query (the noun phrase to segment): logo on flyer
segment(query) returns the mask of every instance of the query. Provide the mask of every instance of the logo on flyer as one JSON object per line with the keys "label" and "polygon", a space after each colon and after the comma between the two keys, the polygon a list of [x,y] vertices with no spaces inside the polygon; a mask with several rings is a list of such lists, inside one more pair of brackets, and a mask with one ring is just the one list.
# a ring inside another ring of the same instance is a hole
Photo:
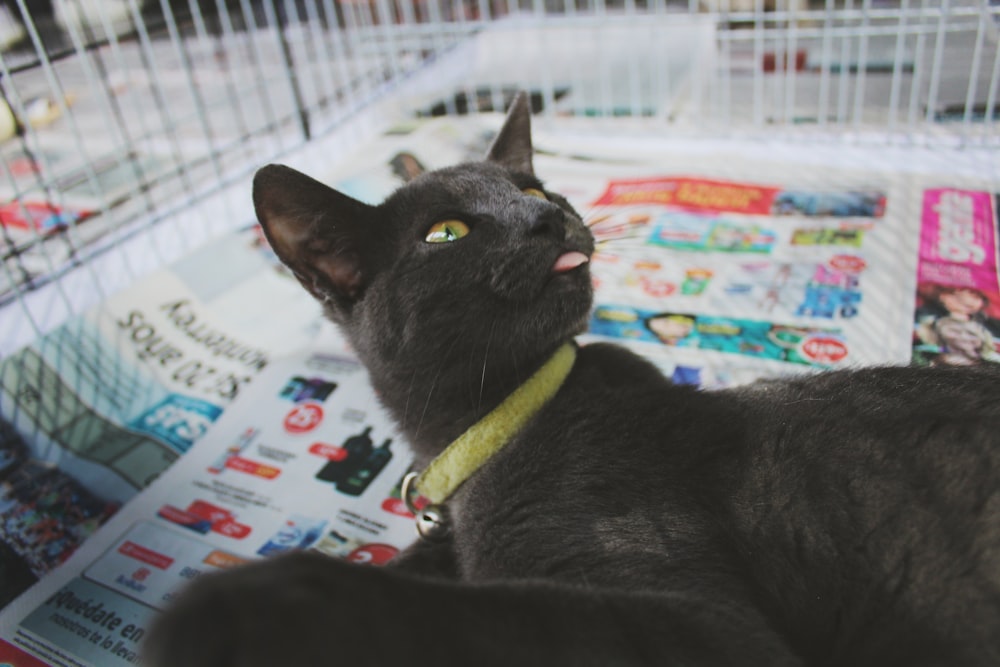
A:
{"label": "logo on flyer", "polygon": [[173,563],[174,559],[166,555],[160,553],[131,541],[125,541],[118,549],[119,553],[145,563],[164,570],[170,567]]}
{"label": "logo on flyer", "polygon": [[863,258],[852,255],[836,255],[829,262],[831,267],[837,270],[847,273],[862,273],[867,267],[867,263]]}

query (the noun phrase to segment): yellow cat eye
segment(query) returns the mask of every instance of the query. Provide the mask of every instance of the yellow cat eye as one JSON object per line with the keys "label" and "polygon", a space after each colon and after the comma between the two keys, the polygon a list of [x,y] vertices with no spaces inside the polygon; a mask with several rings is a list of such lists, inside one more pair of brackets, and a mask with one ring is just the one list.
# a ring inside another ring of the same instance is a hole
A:
{"label": "yellow cat eye", "polygon": [[534,188],[527,188],[522,190],[523,194],[540,199],[547,200],[547,196],[541,190]]}
{"label": "yellow cat eye", "polygon": [[436,223],[429,228],[425,237],[425,241],[429,243],[446,243],[455,241],[467,236],[470,230],[468,225],[458,220],[448,220]]}

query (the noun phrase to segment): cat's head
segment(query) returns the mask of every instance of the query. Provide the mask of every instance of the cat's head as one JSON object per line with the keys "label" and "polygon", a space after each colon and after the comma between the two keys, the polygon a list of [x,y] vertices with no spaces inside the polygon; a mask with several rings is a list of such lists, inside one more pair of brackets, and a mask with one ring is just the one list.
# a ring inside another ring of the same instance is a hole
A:
{"label": "cat's head", "polygon": [[419,175],[376,206],[366,205],[285,166],[271,165],[259,170],[254,181],[254,202],[259,221],[276,254],[343,329],[369,368],[431,370],[451,355],[465,364],[478,364],[476,355],[491,345],[498,361],[506,355],[527,365],[585,328],[592,297],[588,260],[594,249],[593,237],[565,198],[546,191],[533,172],[529,109],[524,95],[517,98],[484,161],[460,165]]}

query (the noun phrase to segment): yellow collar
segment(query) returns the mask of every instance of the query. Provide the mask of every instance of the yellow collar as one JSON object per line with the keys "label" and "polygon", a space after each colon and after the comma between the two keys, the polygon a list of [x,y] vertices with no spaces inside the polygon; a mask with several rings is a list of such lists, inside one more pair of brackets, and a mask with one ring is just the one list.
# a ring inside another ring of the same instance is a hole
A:
{"label": "yellow collar", "polygon": [[576,358],[576,346],[568,342],[560,347],[548,361],[499,405],[450,444],[415,480],[416,490],[433,504],[439,504],[447,498],[482,465],[497,452],[556,394],[571,370]]}

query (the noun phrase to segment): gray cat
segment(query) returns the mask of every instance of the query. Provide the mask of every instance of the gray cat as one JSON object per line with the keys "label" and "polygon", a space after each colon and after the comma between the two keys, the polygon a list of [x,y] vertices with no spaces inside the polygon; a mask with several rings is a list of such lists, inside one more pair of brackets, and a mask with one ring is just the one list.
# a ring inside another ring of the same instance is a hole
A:
{"label": "gray cat", "polygon": [[[672,384],[645,360],[617,346],[567,344],[585,327],[592,298],[588,261],[595,247],[586,227],[565,199],[546,190],[533,173],[528,107],[523,96],[516,101],[486,160],[420,175],[377,206],[364,205],[284,166],[265,166],[254,179],[255,210],[275,251],[350,338],[383,401],[418,454],[416,490],[441,502],[424,517],[427,537],[387,568],[364,567],[305,552],[202,577],[160,618],[146,644],[146,663],[155,667],[369,665],[1000,665],[1000,370],[995,366],[966,369],[871,368],[707,393]],[[442,467],[440,454],[454,442],[467,450]]]}

